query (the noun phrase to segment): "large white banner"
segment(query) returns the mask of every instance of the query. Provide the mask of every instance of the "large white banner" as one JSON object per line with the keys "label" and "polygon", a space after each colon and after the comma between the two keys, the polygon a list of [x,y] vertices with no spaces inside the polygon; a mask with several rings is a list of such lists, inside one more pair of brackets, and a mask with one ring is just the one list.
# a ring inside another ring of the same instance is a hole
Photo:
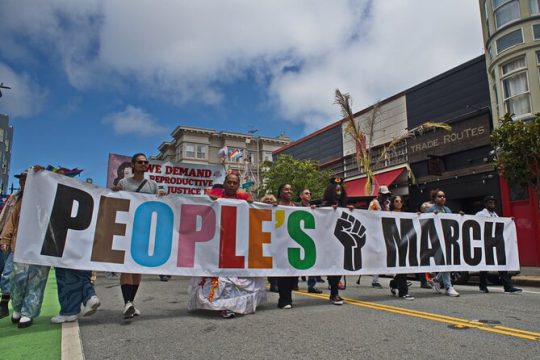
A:
{"label": "large white banner", "polygon": [[519,265],[515,225],[512,219],[454,215],[381,212],[348,209],[285,207],[223,199],[213,201],[203,197],[157,196],[130,192],[115,192],[46,171],[28,175],[24,196],[14,261],[71,268],[124,272],[181,275],[265,276],[411,273],[443,271],[518,270]]}

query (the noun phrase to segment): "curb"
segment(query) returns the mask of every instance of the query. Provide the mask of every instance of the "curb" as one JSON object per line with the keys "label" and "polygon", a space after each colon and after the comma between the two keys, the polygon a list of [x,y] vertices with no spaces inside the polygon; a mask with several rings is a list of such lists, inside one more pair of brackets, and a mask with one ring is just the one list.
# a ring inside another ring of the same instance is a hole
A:
{"label": "curb", "polygon": [[540,287],[540,277],[537,276],[533,277],[525,277],[516,276],[512,277],[512,282],[516,285],[525,286]]}
{"label": "curb", "polygon": [[73,322],[66,322],[62,324],[61,351],[61,360],[84,360],[84,354],[82,348],[82,344],[80,336],[79,324],[77,320]]}

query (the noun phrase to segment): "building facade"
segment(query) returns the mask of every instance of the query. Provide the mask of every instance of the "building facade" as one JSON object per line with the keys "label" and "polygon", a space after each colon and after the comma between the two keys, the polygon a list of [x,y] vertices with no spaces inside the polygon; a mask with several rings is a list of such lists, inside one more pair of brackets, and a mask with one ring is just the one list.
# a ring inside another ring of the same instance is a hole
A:
{"label": "building facade", "polygon": [[[526,121],[540,112],[540,0],[480,0],[483,36],[486,50],[486,67],[488,75],[494,127],[498,126],[498,120],[507,113],[513,114],[513,119]],[[503,215],[515,217],[517,230],[521,265],[540,266],[540,209],[539,200],[536,193],[532,188],[516,184],[509,184],[500,178]]]}
{"label": "building facade", "polygon": [[0,163],[1,167],[0,176],[0,194],[7,194],[9,187],[9,172],[10,168],[11,154],[13,134],[13,127],[9,123],[9,116],[0,114]]}
{"label": "building facade", "polygon": [[157,160],[197,164],[224,164],[229,169],[238,171],[242,176],[242,183],[251,182],[250,190],[256,190],[260,183],[260,177],[261,167],[264,161],[272,161],[272,152],[277,149],[289,143],[290,139],[284,135],[276,137],[257,136],[254,132],[247,134],[209,129],[184,126],[178,126],[171,134],[174,140],[163,142],[158,148],[159,154],[153,158]]}
{"label": "building facade", "polygon": [[507,113],[512,113],[516,119],[527,119],[540,112],[540,0],[480,0],[482,27],[486,53],[486,65],[490,87],[491,107],[496,126],[498,120]]}

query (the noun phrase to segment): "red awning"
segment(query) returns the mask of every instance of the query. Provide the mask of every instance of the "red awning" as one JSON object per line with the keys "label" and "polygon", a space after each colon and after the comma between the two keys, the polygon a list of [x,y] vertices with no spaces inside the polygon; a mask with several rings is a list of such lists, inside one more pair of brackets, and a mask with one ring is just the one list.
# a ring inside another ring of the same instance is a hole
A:
{"label": "red awning", "polygon": [[365,187],[367,179],[365,178],[356,179],[345,183],[347,194],[348,197],[369,196],[376,196],[378,193],[379,185],[385,185],[390,186],[407,168],[403,167],[401,168],[381,173],[375,175],[374,184],[372,194],[365,194]]}

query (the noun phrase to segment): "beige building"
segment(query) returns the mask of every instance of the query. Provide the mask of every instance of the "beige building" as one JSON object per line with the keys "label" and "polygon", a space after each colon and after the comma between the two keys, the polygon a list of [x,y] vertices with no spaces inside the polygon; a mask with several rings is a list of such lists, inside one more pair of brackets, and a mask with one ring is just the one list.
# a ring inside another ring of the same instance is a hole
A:
{"label": "beige building", "polygon": [[[223,164],[223,157],[218,153],[222,149],[227,149],[227,155],[224,161],[228,169],[237,170],[253,182],[252,190],[256,189],[260,181],[261,164],[265,161],[272,161],[272,152],[290,142],[289,137],[282,135],[275,137],[256,136],[256,130],[248,134],[224,131],[218,131],[211,129],[183,126],[178,126],[171,134],[174,140],[165,142],[158,147],[159,153],[154,159],[165,161],[201,164]],[[241,156],[233,156],[234,153],[241,154]]]}
{"label": "beige building", "polygon": [[496,127],[498,119],[508,112],[515,114],[515,119],[527,119],[540,112],[540,0],[479,0],[483,34],[486,51],[486,64],[490,88],[491,107]]}

